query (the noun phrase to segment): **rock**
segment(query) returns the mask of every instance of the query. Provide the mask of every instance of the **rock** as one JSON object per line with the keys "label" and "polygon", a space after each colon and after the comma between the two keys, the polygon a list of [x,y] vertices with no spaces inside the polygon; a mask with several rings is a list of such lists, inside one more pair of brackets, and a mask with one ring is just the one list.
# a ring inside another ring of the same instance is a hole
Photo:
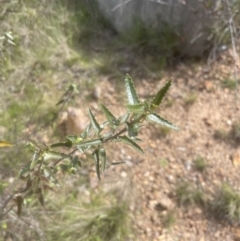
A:
{"label": "rock", "polygon": [[173,209],[175,205],[174,204],[172,200],[166,196],[162,197],[161,198],[158,202],[155,207],[156,210],[161,211],[165,210],[169,210]]}
{"label": "rock", "polygon": [[236,228],[234,231],[234,241],[240,241],[240,228]]}
{"label": "rock", "polygon": [[63,134],[64,135],[74,135],[81,134],[86,127],[89,122],[89,120],[86,114],[79,108],[77,108],[69,107],[65,113],[64,111],[60,117],[60,119],[58,122],[58,127]]}
{"label": "rock", "polygon": [[212,81],[205,81],[204,84],[205,89],[210,92],[211,91],[214,89],[214,85],[213,85]]}
{"label": "rock", "polygon": [[101,88],[98,86],[97,86],[93,89],[92,96],[93,98],[97,100],[101,97]]}
{"label": "rock", "polygon": [[232,154],[230,158],[232,162],[232,164],[236,167],[240,166],[240,150],[238,150],[236,151]]}

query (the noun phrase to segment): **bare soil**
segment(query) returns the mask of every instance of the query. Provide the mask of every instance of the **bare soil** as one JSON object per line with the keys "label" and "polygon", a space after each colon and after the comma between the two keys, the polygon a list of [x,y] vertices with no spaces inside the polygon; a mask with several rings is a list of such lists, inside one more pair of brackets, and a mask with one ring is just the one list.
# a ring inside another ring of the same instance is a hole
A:
{"label": "bare soil", "polygon": [[[229,183],[233,188],[240,189],[240,161],[237,157],[240,150],[240,137],[236,125],[240,123],[240,113],[239,88],[233,90],[223,87],[222,80],[229,79],[233,71],[234,62],[230,50],[221,54],[218,60],[209,65],[201,63],[180,63],[176,68],[165,71],[164,76],[161,80],[153,81],[146,79],[135,82],[137,90],[141,97],[153,95],[169,78],[173,78],[173,84],[159,112],[164,117],[168,119],[181,128],[180,131],[171,131],[152,125],[143,126],[140,137],[143,141],[141,145],[146,155],[139,155],[133,150],[124,146],[120,145],[118,149],[114,146],[108,154],[110,161],[125,161],[126,164],[108,169],[104,175],[102,185],[111,185],[119,179],[125,181],[125,194],[132,199],[130,207],[136,233],[135,240],[143,241],[150,240],[214,241],[223,240],[227,241],[240,240],[240,227],[236,224],[229,223],[221,214],[211,211],[209,205],[216,197],[223,183]],[[119,91],[119,96],[113,95],[116,88],[115,84],[111,83],[111,79],[103,79],[100,84],[99,101],[103,102],[116,114],[123,113],[124,109],[120,107],[124,102],[123,92]],[[181,205],[176,195],[176,190],[179,185],[187,182],[205,195],[202,205],[195,203],[187,205]],[[199,171],[194,161],[198,158],[202,158],[206,165],[203,171]],[[95,101],[91,105],[97,116],[101,116],[101,112]],[[92,171],[92,178],[93,188],[96,184],[96,175]]]}

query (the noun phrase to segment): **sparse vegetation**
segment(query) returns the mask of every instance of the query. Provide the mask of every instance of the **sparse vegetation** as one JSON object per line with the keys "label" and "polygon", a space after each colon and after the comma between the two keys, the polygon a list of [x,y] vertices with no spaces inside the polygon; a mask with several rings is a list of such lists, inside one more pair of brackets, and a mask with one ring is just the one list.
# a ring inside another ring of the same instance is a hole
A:
{"label": "sparse vegetation", "polygon": [[194,165],[196,169],[197,170],[201,172],[204,172],[205,171],[207,167],[207,163],[205,159],[203,157],[199,156],[194,160]]}
{"label": "sparse vegetation", "polygon": [[169,229],[173,227],[176,223],[176,218],[175,211],[173,210],[169,210],[163,215],[162,216],[162,221],[165,228]]}
{"label": "sparse vegetation", "polygon": [[[179,38],[172,29],[167,27],[163,33],[159,34],[139,23],[125,36],[118,35],[112,28],[110,23],[98,13],[97,7],[86,0],[78,1],[73,0],[57,1],[15,0],[17,1],[0,1],[0,140],[9,140],[15,147],[0,149],[1,170],[0,193],[0,240],[23,241],[44,240],[114,241],[139,240],[132,235],[132,223],[137,221],[132,212],[129,202],[122,198],[126,188],[119,194],[105,192],[95,179],[93,165],[96,165],[97,176],[102,177],[105,159],[93,161],[91,150],[83,160],[77,158],[61,160],[51,156],[56,161],[48,159],[45,154],[55,154],[50,143],[61,144],[54,119],[70,103],[74,106],[81,104],[84,109],[88,102],[93,102],[92,98],[88,98],[99,80],[114,82],[114,91],[123,93],[123,76],[129,71],[135,78],[139,87],[142,79],[149,81],[162,79],[164,74],[162,70],[177,52]],[[223,188],[213,205],[217,217],[222,217],[234,224],[239,223],[239,193],[228,186]],[[181,151],[189,155],[186,147],[175,143],[169,135],[168,142],[162,150],[167,152],[173,147],[170,158],[155,153],[154,159],[159,161],[163,177],[168,180],[171,186],[175,185],[175,174],[179,175],[179,166],[175,159],[181,158]],[[176,190],[176,198],[180,206],[202,205],[206,203],[205,194],[191,183],[181,183]],[[149,172],[145,178],[146,183],[155,182],[151,191],[141,186],[139,190],[149,198],[153,199],[159,188],[168,188],[163,186],[155,167],[148,159]],[[215,137],[238,145],[240,138],[240,125],[235,121],[230,132],[222,130],[216,131]],[[127,128],[126,134],[138,145],[133,147],[141,151],[138,146],[140,142],[135,135],[143,125],[131,125],[134,118],[142,114],[130,112],[132,116],[122,127]],[[61,98],[63,106],[56,104],[66,87],[77,82],[81,93],[76,93],[67,100]],[[162,228],[170,228],[175,225],[177,217],[173,210],[168,210],[165,215],[161,216]],[[229,77],[221,82],[223,88],[234,89],[238,88],[239,81]],[[184,100],[186,107],[196,103],[198,95],[190,89]],[[199,157],[194,162],[195,168],[202,172],[207,169],[206,159]],[[162,137],[160,141],[164,145],[164,138],[170,133],[169,128],[160,126],[157,130],[157,138]],[[229,33],[220,28],[216,30],[221,36],[224,44],[229,43]],[[76,137],[67,137],[65,145],[72,144],[76,147],[82,141]],[[163,107],[173,107],[175,98],[164,100]],[[239,20],[239,0],[233,18]],[[57,152],[70,154],[65,146],[61,146]],[[20,192],[20,187],[25,184],[29,188],[26,193]],[[39,179],[38,168],[42,165],[45,171]],[[22,167],[23,180],[15,179]],[[136,107],[135,111],[147,106],[145,101]],[[138,185],[141,185],[141,169],[137,174]],[[117,95],[118,103],[124,103],[122,95]],[[108,158],[107,166],[118,164],[113,162]],[[124,168],[136,162],[134,157]],[[93,113],[99,114],[98,109],[94,104]],[[24,147],[27,140],[31,141],[28,149]],[[173,179],[167,178],[170,168]],[[102,133],[92,134],[101,139]],[[123,158],[128,157],[125,152],[120,152]],[[31,167],[25,164],[31,159]],[[12,202],[5,202],[13,196]],[[99,146],[94,146],[96,153]],[[60,163],[54,167],[55,161]],[[145,238],[145,240],[153,240],[153,238]],[[179,151],[179,157],[174,155]],[[33,153],[39,156],[35,159]],[[113,131],[112,125],[109,132]],[[93,127],[90,132],[94,133]],[[49,164],[50,168],[45,167]]]}
{"label": "sparse vegetation", "polygon": [[168,165],[168,161],[165,159],[162,158],[158,160],[160,165],[162,168],[166,168]]}
{"label": "sparse vegetation", "polygon": [[172,131],[169,131],[169,128],[163,127],[162,126],[157,128],[159,129],[157,130],[159,134],[159,137],[165,137]]}
{"label": "sparse vegetation", "polygon": [[177,200],[179,205],[205,205],[205,199],[203,191],[200,190],[196,188],[194,188],[192,184],[188,182],[182,182],[177,186],[175,191]]}
{"label": "sparse vegetation", "polygon": [[186,106],[188,106],[192,105],[196,102],[197,98],[197,94],[195,93],[188,93],[184,98],[184,102]]}
{"label": "sparse vegetation", "polygon": [[219,193],[215,198],[213,202],[212,203],[213,210],[215,213],[217,217],[225,218],[225,219],[231,223],[235,223],[239,224],[240,222],[240,195],[239,191],[234,190],[231,186],[227,184],[223,184]]}
{"label": "sparse vegetation", "polygon": [[232,134],[230,137],[231,139],[231,136],[232,136],[235,141],[238,143],[240,142],[240,122],[235,122],[237,123],[233,123],[232,130],[231,129],[231,134]]}
{"label": "sparse vegetation", "polygon": [[233,90],[237,88],[237,81],[231,78],[224,78],[226,79],[222,80],[222,85],[223,87],[228,89]]}
{"label": "sparse vegetation", "polygon": [[214,138],[218,140],[226,140],[228,137],[228,135],[227,131],[226,131],[222,129],[217,129],[219,130],[216,130],[214,134]]}

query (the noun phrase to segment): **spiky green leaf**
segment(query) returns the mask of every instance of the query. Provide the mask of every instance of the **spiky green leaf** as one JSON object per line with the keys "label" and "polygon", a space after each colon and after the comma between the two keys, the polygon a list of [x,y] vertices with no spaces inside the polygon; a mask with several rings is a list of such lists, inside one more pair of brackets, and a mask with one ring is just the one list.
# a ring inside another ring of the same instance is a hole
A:
{"label": "spiky green leaf", "polygon": [[80,138],[86,139],[88,136],[90,132],[92,125],[90,124],[92,123],[88,124],[84,131],[80,136],[82,137]]}
{"label": "spiky green leaf", "polygon": [[121,125],[127,122],[128,119],[130,115],[130,113],[127,113],[125,114],[119,118],[120,123],[118,124]]}
{"label": "spiky green leaf", "polygon": [[72,160],[71,161],[72,166],[75,167],[81,167],[81,162],[78,156],[74,156]]}
{"label": "spiky green leaf", "polygon": [[101,180],[100,173],[100,164],[99,153],[99,149],[96,149],[93,153],[94,161],[95,159],[96,171],[97,175],[99,180]]}
{"label": "spiky green leaf", "polygon": [[128,135],[130,138],[134,138],[137,137],[140,127],[141,126],[137,123],[133,125],[131,125],[127,124]]}
{"label": "spiky green leaf", "polygon": [[99,157],[101,162],[101,166],[102,172],[104,172],[106,168],[106,152],[104,148],[101,148],[99,151]]}
{"label": "spiky green leaf", "polygon": [[154,98],[151,103],[154,106],[159,106],[167,92],[171,85],[172,81],[171,78],[165,85],[162,89],[160,89]]}
{"label": "spiky green leaf", "polygon": [[175,130],[178,130],[179,128],[167,120],[154,113],[152,114],[147,115],[147,120],[154,122],[154,123],[162,125]]}
{"label": "spiky green leaf", "polygon": [[110,111],[106,106],[101,103],[100,106],[100,107],[104,114],[107,119],[111,125],[119,125],[120,122],[117,119]]}
{"label": "spiky green leaf", "polygon": [[44,176],[54,184],[57,186],[60,186],[58,181],[55,176],[54,171],[55,170],[53,170],[48,166],[45,165],[43,171]]}
{"label": "spiky green leaf", "polygon": [[126,136],[119,136],[118,139],[124,143],[132,147],[139,152],[143,154],[144,154],[144,152],[140,146],[132,140]]}
{"label": "spiky green leaf", "polygon": [[70,156],[63,153],[56,152],[52,151],[46,151],[42,154],[43,158],[44,161],[51,160],[67,159],[69,160],[70,158]]}
{"label": "spiky green leaf", "polygon": [[73,146],[72,142],[68,140],[67,142],[59,143],[55,143],[51,145],[50,144],[50,148],[60,147],[64,147],[71,148]]}
{"label": "spiky green leaf", "polygon": [[30,171],[31,162],[30,162],[24,166],[20,171],[19,173],[19,177],[20,179],[24,179],[28,178]]}
{"label": "spiky green leaf", "polygon": [[95,132],[95,133],[99,134],[102,130],[102,129],[96,120],[93,114],[92,113],[90,107],[89,109],[88,112],[89,110],[89,115],[91,122],[92,125]]}
{"label": "spiky green leaf", "polygon": [[137,95],[135,87],[131,77],[127,74],[125,78],[125,83],[126,93],[128,101],[128,104],[133,105],[140,103],[139,99]]}
{"label": "spiky green leaf", "polygon": [[144,113],[146,111],[145,104],[143,103],[138,103],[140,104],[128,105],[126,106],[128,111],[131,113]]}
{"label": "spiky green leaf", "polygon": [[91,140],[89,141],[81,142],[77,145],[75,146],[78,148],[82,148],[94,146],[102,144],[102,138],[100,138],[98,139]]}
{"label": "spiky green leaf", "polygon": [[32,170],[37,164],[39,160],[39,151],[35,151],[31,162],[30,169]]}

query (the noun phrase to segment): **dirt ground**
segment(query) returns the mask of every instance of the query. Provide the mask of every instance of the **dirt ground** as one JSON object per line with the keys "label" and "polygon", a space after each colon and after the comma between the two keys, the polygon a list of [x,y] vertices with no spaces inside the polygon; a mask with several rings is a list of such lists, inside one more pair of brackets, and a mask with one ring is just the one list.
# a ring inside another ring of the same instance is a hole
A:
{"label": "dirt ground", "polygon": [[[141,145],[146,155],[138,155],[134,150],[120,145],[119,149],[113,148],[108,155],[111,161],[126,161],[125,165],[111,167],[104,175],[102,185],[110,186],[121,180],[125,183],[122,194],[131,199],[130,209],[134,224],[137,240],[141,241],[151,240],[178,241],[216,241],[220,240],[231,241],[240,240],[240,228],[235,224],[231,224],[220,214],[209,210],[208,203],[214,200],[223,183],[227,183],[238,190],[240,186],[240,159],[237,153],[240,151],[240,111],[239,88],[231,89],[224,87],[224,80],[230,80],[234,64],[230,50],[221,54],[218,59],[209,65],[200,63],[180,63],[177,68],[165,71],[163,79],[153,82],[146,79],[135,83],[137,90],[141,97],[148,96],[156,92],[169,78],[173,78],[173,84],[163,103],[160,114],[181,128],[180,131],[168,131],[157,126],[149,125],[143,127],[140,137],[143,141]],[[119,96],[113,95],[115,87],[108,78],[101,81],[97,98],[104,103],[116,114],[123,113],[124,109],[119,108],[119,100],[123,100],[120,92]],[[182,206],[176,194],[177,187],[183,183],[191,185],[194,189],[203,193],[203,205],[194,202]],[[92,102],[91,105],[97,116],[102,115],[96,102]],[[204,163],[203,171],[198,167],[195,161],[201,159]],[[97,180],[93,171],[92,178],[92,186],[96,186]]]}

